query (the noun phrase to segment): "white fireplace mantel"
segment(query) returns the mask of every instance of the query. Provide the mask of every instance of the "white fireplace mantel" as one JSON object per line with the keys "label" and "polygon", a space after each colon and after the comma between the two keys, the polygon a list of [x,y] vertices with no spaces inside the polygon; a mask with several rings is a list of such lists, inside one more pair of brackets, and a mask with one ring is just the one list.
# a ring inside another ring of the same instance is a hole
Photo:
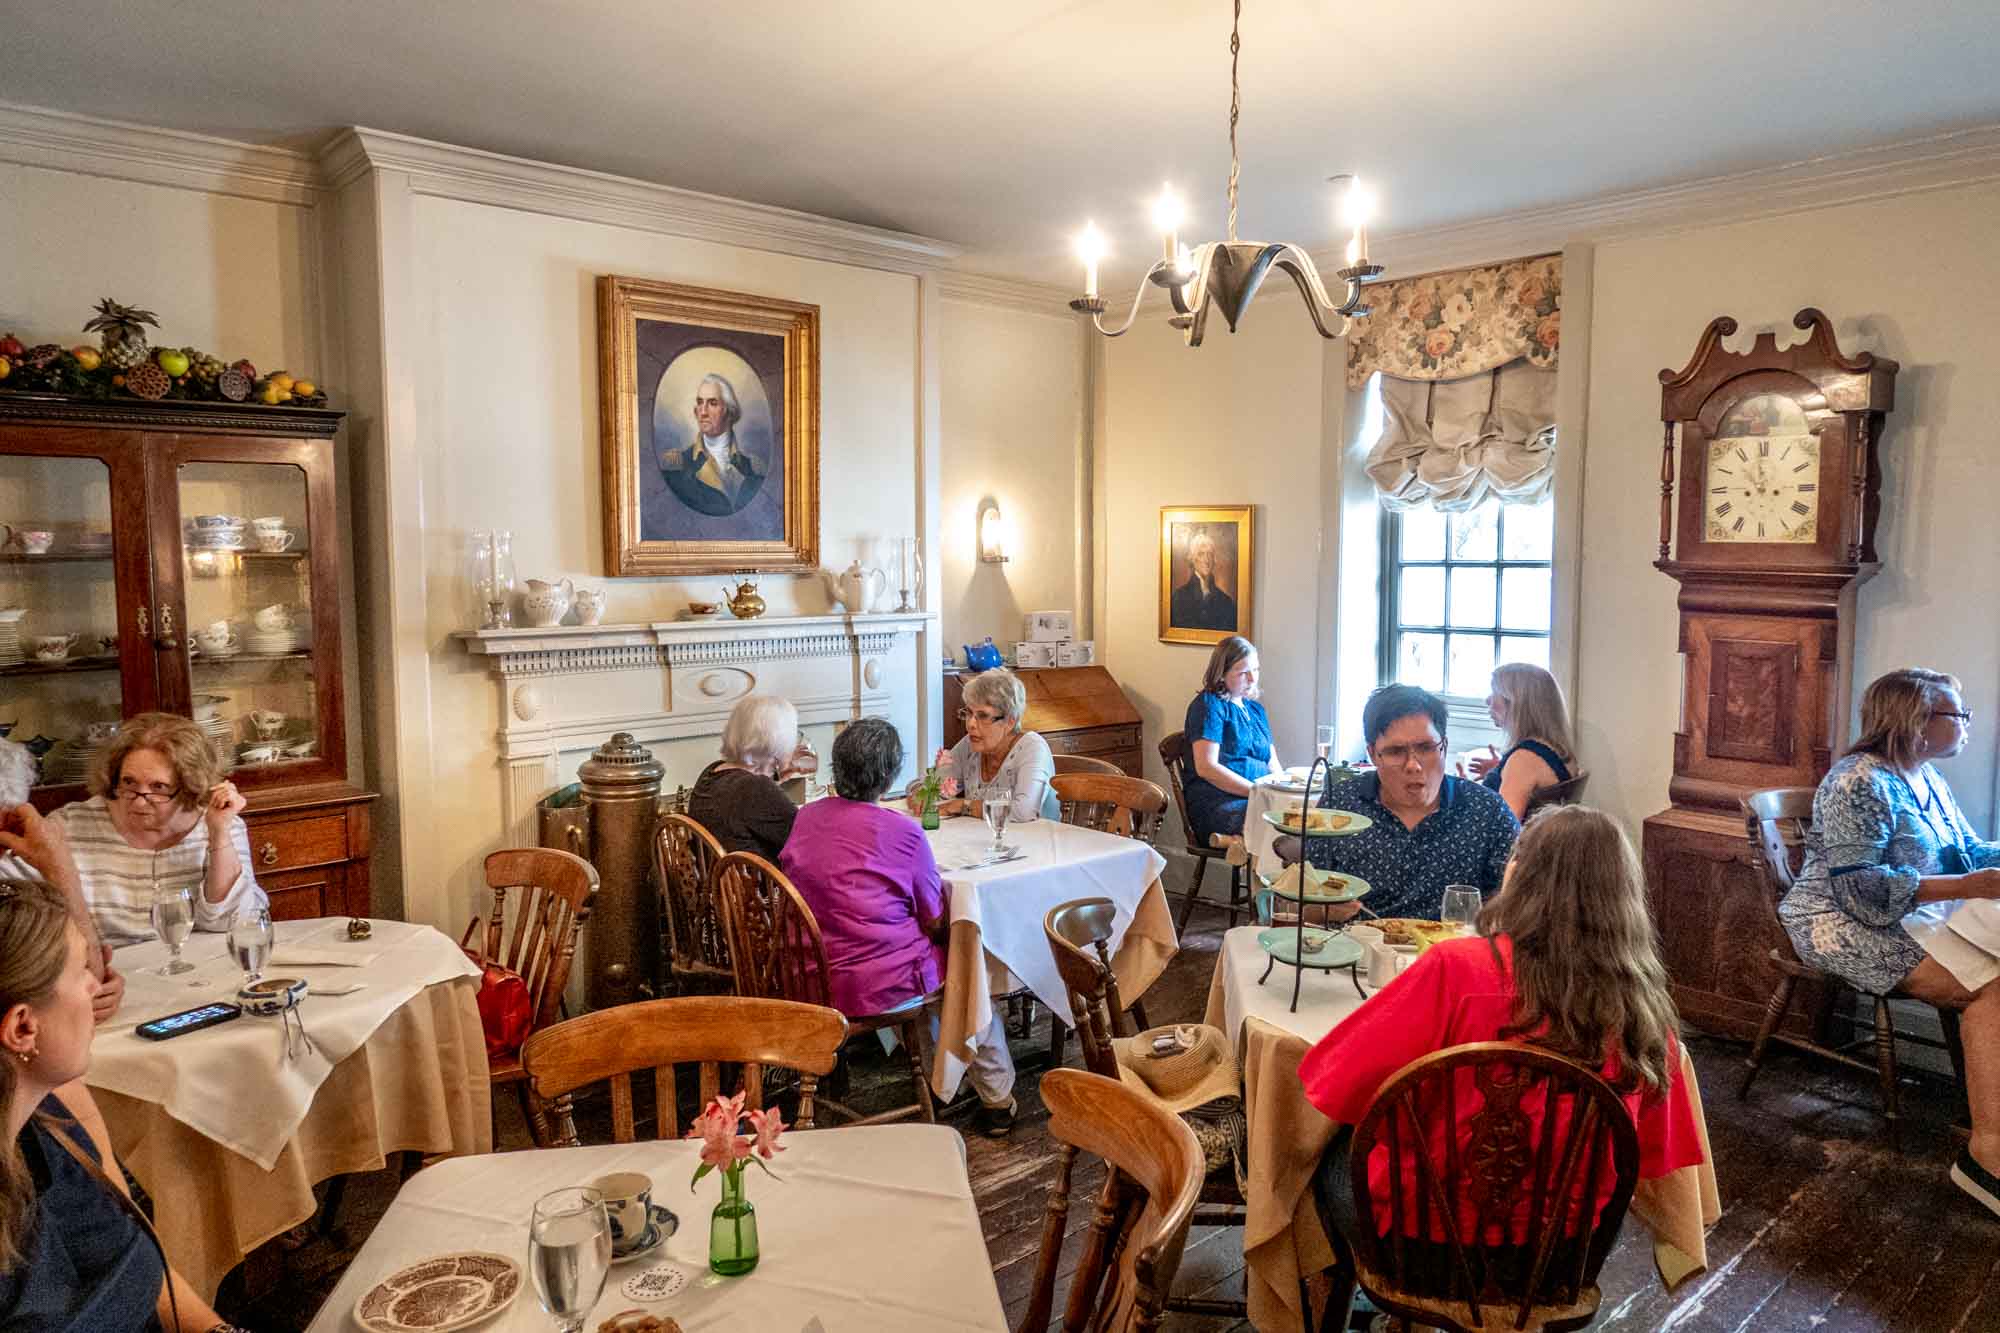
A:
{"label": "white fireplace mantel", "polygon": [[831,728],[868,713],[889,716],[919,753],[917,698],[924,679],[921,654],[936,631],[937,617],[919,612],[781,617],[463,631],[454,635],[471,658],[484,661],[496,682],[497,732],[504,822],[519,837],[532,841],[533,803],[572,778],[576,763],[616,732],[630,732],[666,764],[666,790],[689,783],[716,754],[715,744],[736,701],[752,691],[782,694],[797,707],[802,729]]}

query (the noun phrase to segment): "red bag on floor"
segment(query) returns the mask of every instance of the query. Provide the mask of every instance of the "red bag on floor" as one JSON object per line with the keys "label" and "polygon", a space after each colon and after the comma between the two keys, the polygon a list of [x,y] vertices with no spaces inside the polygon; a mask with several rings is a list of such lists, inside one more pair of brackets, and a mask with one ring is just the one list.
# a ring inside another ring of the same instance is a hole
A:
{"label": "red bag on floor", "polygon": [[529,1033],[533,1020],[532,1000],[526,982],[517,972],[487,958],[469,944],[483,922],[475,915],[461,939],[461,949],[482,972],[481,986],[476,1001],[482,1024],[489,1060],[515,1056]]}

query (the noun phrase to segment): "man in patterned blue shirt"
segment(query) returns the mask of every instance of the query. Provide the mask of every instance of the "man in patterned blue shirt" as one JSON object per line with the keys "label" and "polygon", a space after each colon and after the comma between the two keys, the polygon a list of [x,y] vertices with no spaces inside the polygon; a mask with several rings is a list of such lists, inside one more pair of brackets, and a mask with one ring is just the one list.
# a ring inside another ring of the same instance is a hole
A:
{"label": "man in patterned blue shirt", "polygon": [[[1438,919],[1447,885],[1475,884],[1487,898],[1497,891],[1521,826],[1509,806],[1492,790],[1445,772],[1447,710],[1441,698],[1414,686],[1390,685],[1373,692],[1363,710],[1363,730],[1374,771],[1334,783],[1319,804],[1368,816],[1372,825],[1356,835],[1311,839],[1309,859],[1316,867],[1358,875],[1372,886],[1366,906],[1378,916]],[[1282,859],[1297,860],[1300,839],[1282,838],[1276,847]],[[1329,908],[1335,920],[1354,916],[1358,903]]]}

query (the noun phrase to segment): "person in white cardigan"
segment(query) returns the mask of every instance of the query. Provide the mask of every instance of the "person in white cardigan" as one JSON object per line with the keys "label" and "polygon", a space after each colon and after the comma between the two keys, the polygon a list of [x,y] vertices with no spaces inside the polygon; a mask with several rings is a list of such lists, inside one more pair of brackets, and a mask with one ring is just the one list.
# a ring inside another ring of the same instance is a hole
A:
{"label": "person in white cardigan", "polygon": [[[958,796],[939,805],[941,815],[981,815],[987,801],[1008,799],[1011,821],[1020,822],[1060,816],[1050,783],[1054,773],[1053,754],[1041,735],[1021,729],[1027,702],[1025,687],[1016,675],[1001,667],[970,677],[963,686],[963,705],[959,714],[967,733],[947,754],[940,775],[957,780]],[[910,809],[918,809],[917,797],[911,794]]]}

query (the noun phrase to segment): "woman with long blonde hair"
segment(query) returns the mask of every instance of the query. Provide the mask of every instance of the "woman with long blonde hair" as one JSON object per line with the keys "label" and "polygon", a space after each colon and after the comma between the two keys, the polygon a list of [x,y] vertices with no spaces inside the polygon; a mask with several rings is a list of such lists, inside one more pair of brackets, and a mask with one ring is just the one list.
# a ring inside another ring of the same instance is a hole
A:
{"label": "woman with long blonde hair", "polygon": [[[1586,806],[1547,808],[1530,821],[1517,843],[1501,891],[1482,908],[1476,936],[1438,942],[1310,1051],[1299,1070],[1307,1098],[1343,1128],[1358,1124],[1380,1087],[1410,1062],[1435,1051],[1471,1042],[1515,1041],[1560,1053],[1599,1071],[1623,1099],[1639,1133],[1641,1179],[1659,1178],[1703,1160],[1694,1103],[1683,1075],[1677,1016],[1647,909],[1643,873],[1630,841],[1614,819]],[[1349,1138],[1344,1128],[1324,1155],[1316,1187],[1329,1223],[1344,1235],[1358,1234],[1349,1172]],[[1386,1147],[1368,1162],[1377,1236],[1388,1234],[1392,1193]],[[1480,1104],[1472,1097],[1461,1106],[1455,1132],[1462,1150]],[[1426,1260],[1448,1275],[1450,1249],[1438,1243]],[[1442,1157],[1445,1126],[1433,1127],[1433,1161]],[[1605,1172],[1598,1203],[1611,1197],[1610,1172]],[[1406,1242],[1422,1249],[1432,1238],[1407,1236]],[[1415,1186],[1406,1170],[1404,1195]]]}
{"label": "woman with long blonde hair", "polygon": [[0,1327],[120,1333],[213,1333],[231,1328],[173,1271],[126,1190],[102,1118],[81,1080],[89,1064],[96,976],[89,970],[85,937],[59,890],[38,881],[0,880],[0,1101],[8,1118],[0,1149]]}
{"label": "woman with long blonde hair", "polygon": [[1501,795],[1518,818],[1525,819],[1531,801],[1538,792],[1570,780],[1576,755],[1566,703],[1559,684],[1546,669],[1526,663],[1506,663],[1494,669],[1487,704],[1493,723],[1502,729],[1508,746],[1504,753],[1488,748],[1488,756],[1473,756],[1468,762],[1470,775]]}

